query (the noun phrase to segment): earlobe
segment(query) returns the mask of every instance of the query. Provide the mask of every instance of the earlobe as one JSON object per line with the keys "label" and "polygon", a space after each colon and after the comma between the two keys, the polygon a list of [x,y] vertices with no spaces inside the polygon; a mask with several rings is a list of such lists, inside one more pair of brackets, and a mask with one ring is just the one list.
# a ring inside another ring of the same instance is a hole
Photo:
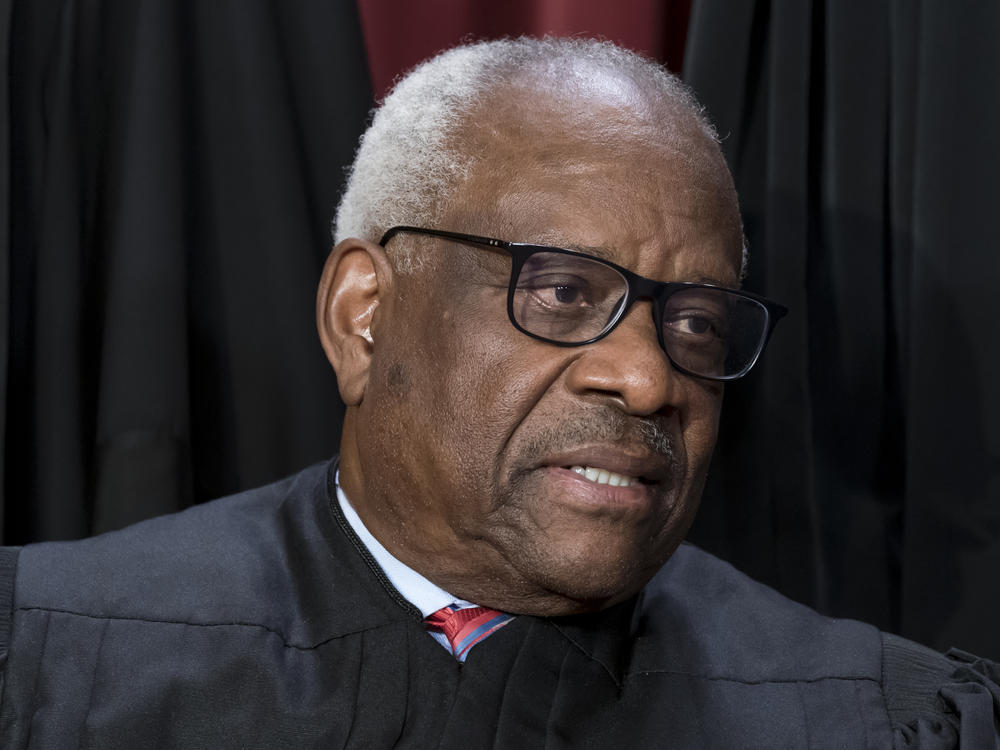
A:
{"label": "earlobe", "polygon": [[374,346],[372,328],[375,311],[379,305],[391,271],[380,246],[354,238],[342,241],[331,252],[324,266],[317,295],[317,325],[322,346],[336,373],[341,397],[347,406],[356,406],[362,401],[368,380]]}

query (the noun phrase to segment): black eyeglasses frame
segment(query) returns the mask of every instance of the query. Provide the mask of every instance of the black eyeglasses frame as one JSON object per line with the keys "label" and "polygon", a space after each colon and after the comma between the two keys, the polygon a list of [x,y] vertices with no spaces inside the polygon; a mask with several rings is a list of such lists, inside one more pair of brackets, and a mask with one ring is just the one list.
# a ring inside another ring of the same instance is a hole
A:
{"label": "black eyeglasses frame", "polygon": [[[564,248],[526,243],[519,243],[443,230],[437,230],[404,225],[389,228],[377,243],[383,247],[397,234],[408,233],[441,238],[488,249],[506,252],[511,258],[511,270],[508,288],[507,310],[510,322],[518,330],[531,338],[561,347],[577,347],[592,344],[608,336],[626,316],[633,303],[641,299],[651,299],[653,317],[660,347],[674,368],[690,376],[715,381],[729,381],[741,378],[751,370],[764,350],[777,323],[789,311],[785,306],[756,294],[711,284],[694,282],[663,282],[650,279],[603,258]],[[563,254],[584,258],[611,268],[624,277],[627,283],[626,297],[617,314],[598,335],[581,342],[568,342],[549,339],[527,330],[518,323],[514,311],[514,302],[518,279],[524,264],[533,255],[540,252]],[[697,288],[715,289],[752,300],[764,308],[767,316],[765,328],[756,352],[745,367],[736,374],[716,376],[695,373],[678,364],[670,354],[663,337],[663,316],[667,301],[673,294],[682,290]]]}

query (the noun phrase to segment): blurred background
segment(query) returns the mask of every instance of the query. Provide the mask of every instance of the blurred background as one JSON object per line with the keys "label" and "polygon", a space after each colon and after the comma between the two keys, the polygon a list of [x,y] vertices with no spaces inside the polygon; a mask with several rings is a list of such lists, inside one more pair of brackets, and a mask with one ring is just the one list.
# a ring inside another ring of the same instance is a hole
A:
{"label": "blurred background", "polygon": [[457,41],[523,33],[602,36],[660,60],[690,83],[718,128],[740,194],[752,258],[746,286],[790,306],[759,369],[727,390],[721,439],[693,541],[788,595],[832,615],[859,618],[941,649],[954,645],[995,658],[1000,656],[1000,246],[995,223],[1000,212],[1000,4],[928,0],[852,2],[821,0],[513,0],[502,4],[452,0],[0,0],[0,102],[0,395],[0,538],[7,544],[81,537],[264,483],[335,453],[344,409],[314,331],[314,287],[330,245],[329,222],[368,111],[402,71]]}

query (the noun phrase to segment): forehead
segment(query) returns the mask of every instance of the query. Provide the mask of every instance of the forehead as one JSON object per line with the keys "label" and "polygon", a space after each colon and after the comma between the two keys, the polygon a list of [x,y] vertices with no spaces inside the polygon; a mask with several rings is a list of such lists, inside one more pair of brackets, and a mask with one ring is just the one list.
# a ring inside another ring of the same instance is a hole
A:
{"label": "forehead", "polygon": [[558,245],[600,255],[653,278],[664,280],[712,280],[730,285],[737,284],[742,250],[742,230],[732,182],[717,146],[693,125],[649,105],[634,91],[615,90],[610,102],[602,92],[608,85],[596,88],[594,96],[555,97],[543,91],[513,91],[496,97],[467,123],[461,134],[463,146],[474,159],[468,177],[446,209],[442,226],[523,242]]}

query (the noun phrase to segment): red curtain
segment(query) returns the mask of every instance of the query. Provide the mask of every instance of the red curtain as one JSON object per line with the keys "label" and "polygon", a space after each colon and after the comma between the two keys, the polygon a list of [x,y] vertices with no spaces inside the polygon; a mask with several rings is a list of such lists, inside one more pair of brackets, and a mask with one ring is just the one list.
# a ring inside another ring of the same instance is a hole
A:
{"label": "red curtain", "polygon": [[599,36],[664,62],[674,72],[681,73],[691,0],[623,0],[613,3],[572,0],[513,0],[503,3],[484,3],[471,0],[425,0],[416,4],[405,0],[359,0],[361,22],[368,54],[373,90],[379,100],[387,92],[395,78],[426,58],[463,40],[524,35],[576,35]]}

